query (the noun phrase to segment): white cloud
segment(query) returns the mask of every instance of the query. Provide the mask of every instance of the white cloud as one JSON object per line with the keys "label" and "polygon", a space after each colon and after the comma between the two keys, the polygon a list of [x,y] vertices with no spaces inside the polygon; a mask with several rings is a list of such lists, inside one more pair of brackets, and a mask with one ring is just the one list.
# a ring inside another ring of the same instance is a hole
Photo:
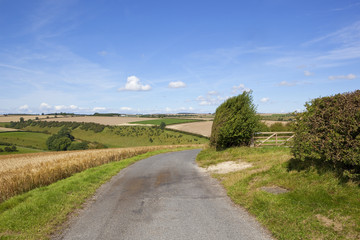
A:
{"label": "white cloud", "polygon": [[224,100],[228,99],[228,97],[215,96],[208,94],[206,97],[202,96],[198,96],[195,100],[199,102],[199,105],[204,106],[214,105],[218,105],[225,101]]}
{"label": "white cloud", "polygon": [[357,78],[357,76],[353,74],[349,74],[347,75],[343,75],[333,76],[329,76],[329,80],[344,79],[351,80]]}
{"label": "white cloud", "polygon": [[310,76],[314,75],[314,73],[306,70],[304,72],[305,77],[306,76]]}
{"label": "white cloud", "polygon": [[65,111],[74,110],[78,110],[79,108],[78,106],[74,105],[64,106],[66,105],[56,105],[58,106],[54,106],[54,109],[57,111]]}
{"label": "white cloud", "polygon": [[262,103],[265,103],[269,102],[270,98],[265,97],[260,100]]}
{"label": "white cloud", "polygon": [[130,111],[133,109],[129,107],[121,107],[120,109],[124,111]]}
{"label": "white cloud", "polygon": [[151,86],[149,85],[145,85],[141,84],[140,79],[135,76],[130,76],[127,78],[127,82],[124,88],[120,88],[117,90],[122,91],[146,91],[151,90]]}
{"label": "white cloud", "polygon": [[244,84],[240,84],[239,86],[233,86],[232,89],[233,89],[232,93],[235,94],[239,92],[241,93],[245,91],[246,92],[248,92],[252,89],[246,88]]}
{"label": "white cloud", "polygon": [[91,110],[95,112],[100,111],[104,111],[107,109],[104,107],[95,107]]}
{"label": "white cloud", "polygon": [[186,84],[184,82],[180,81],[176,81],[174,82],[170,82],[168,86],[170,88],[182,88],[186,87]]}
{"label": "white cloud", "polygon": [[43,103],[40,104],[40,109],[43,110],[50,110],[52,107],[48,104],[43,102]]}
{"label": "white cloud", "polygon": [[24,105],[19,107],[19,110],[28,111],[29,110],[29,106],[26,104]]}
{"label": "white cloud", "polygon": [[278,84],[281,86],[294,86],[298,84],[295,82],[291,82],[283,81]]}

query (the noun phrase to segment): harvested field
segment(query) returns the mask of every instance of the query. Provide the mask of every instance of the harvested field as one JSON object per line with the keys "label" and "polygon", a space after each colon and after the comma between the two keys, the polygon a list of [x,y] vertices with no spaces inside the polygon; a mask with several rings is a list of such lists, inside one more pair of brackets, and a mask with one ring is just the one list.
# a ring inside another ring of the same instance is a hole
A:
{"label": "harvested field", "polygon": [[[55,116],[51,115],[10,115],[8,116],[0,115],[0,122],[11,122],[11,121],[15,122],[20,121],[20,118],[23,117],[25,121],[30,120],[28,119],[35,120],[37,116],[40,119],[46,119],[48,116],[53,122],[55,118]],[[55,119],[59,118],[62,118],[62,116],[59,116]]]}
{"label": "harvested field", "polygon": [[150,118],[130,117],[112,117],[92,116],[78,116],[76,117],[68,117],[52,119],[44,119],[47,121],[53,121],[74,122],[88,122],[101,124],[106,125],[119,125],[128,124],[129,122],[133,122],[150,120],[154,120],[157,118]]}
{"label": "harvested field", "polygon": [[200,121],[202,122],[198,122],[179,124],[175,125],[167,126],[167,128],[172,129],[178,130],[186,132],[198,134],[208,137],[210,138],[213,121]]}
{"label": "harvested field", "polygon": [[21,131],[19,129],[15,129],[9,128],[0,127],[0,132],[4,132],[17,131]]}
{"label": "harvested field", "polygon": [[169,146],[161,146],[139,147],[115,149],[104,149],[62,152],[53,152],[26,154],[0,156],[0,202],[18,194],[25,192],[40,186],[45,186],[57,181],[65,178],[89,168],[135,156],[151,151],[162,149],[172,149],[180,147],[203,147],[200,145],[173,145]]}

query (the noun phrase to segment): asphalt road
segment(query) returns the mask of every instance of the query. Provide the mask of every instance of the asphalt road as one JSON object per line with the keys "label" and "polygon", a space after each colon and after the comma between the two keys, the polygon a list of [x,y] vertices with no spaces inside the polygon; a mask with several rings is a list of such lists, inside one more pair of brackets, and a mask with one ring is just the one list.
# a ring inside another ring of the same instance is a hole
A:
{"label": "asphalt road", "polygon": [[53,239],[132,239],[136,240],[147,239],[183,239],[214,239],[218,240],[231,239],[271,239],[270,235],[245,211],[233,204],[217,181],[199,169],[195,163],[195,159],[200,150],[191,150],[179,152],[162,154],[145,159],[134,164],[123,170],[108,183],[101,187],[92,201],[79,214],[70,221],[68,229]]}

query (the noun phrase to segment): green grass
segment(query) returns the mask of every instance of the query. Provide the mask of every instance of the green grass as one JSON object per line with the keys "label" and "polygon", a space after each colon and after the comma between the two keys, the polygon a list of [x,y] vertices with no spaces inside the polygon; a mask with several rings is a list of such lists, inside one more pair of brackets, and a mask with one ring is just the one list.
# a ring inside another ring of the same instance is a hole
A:
{"label": "green grass", "polygon": [[4,142],[16,145],[17,146],[27,147],[37,149],[45,150],[47,149],[46,145],[46,141],[47,139],[50,135],[42,133],[28,132],[1,132],[0,135],[0,142]]}
{"label": "green grass", "polygon": [[5,126],[10,123],[5,122],[0,122],[0,127],[7,127]]}
{"label": "green grass", "polygon": [[[31,148],[21,147],[17,146],[17,151],[13,152],[0,152],[0,156],[1,155],[18,154],[31,153],[43,152],[43,150],[35,149]],[[4,149],[7,146],[3,145],[0,145],[0,148]]]}
{"label": "green grass", "polygon": [[162,121],[163,122],[167,125],[171,125],[184,123],[197,122],[202,120],[192,119],[187,119],[169,118],[161,118],[163,119],[158,119],[142,121],[132,122],[130,123],[137,124],[145,124],[160,125]]}
{"label": "green grass", "polygon": [[119,172],[122,169],[139,160],[158,154],[171,151],[185,150],[187,148],[178,148],[180,149],[167,150],[167,149],[151,152],[117,162],[107,164],[86,170],[73,176],[50,185],[46,187],[41,187],[10,199],[0,204],[0,239],[48,239],[52,233],[58,229],[60,225],[66,221],[70,213],[81,207],[85,200],[94,194],[97,188]]}
{"label": "green grass", "polygon": [[[112,127],[107,127],[101,132],[96,133],[91,130],[83,130],[79,127],[72,130],[71,134],[77,139],[93,142],[101,143],[110,148],[144,146],[182,144],[198,144],[209,143],[206,138],[194,136],[189,134],[166,130],[163,131],[158,128],[142,126],[116,126]],[[23,129],[30,131],[45,131],[53,134],[58,132],[62,127],[49,127],[29,126]]]}
{"label": "green grass", "polygon": [[[232,200],[236,203],[243,206],[251,213],[266,227],[272,232],[274,237],[278,239],[360,239],[360,189],[359,185],[351,182],[343,183],[331,172],[319,172],[313,168],[303,171],[289,170],[288,166],[291,156],[289,148],[233,148],[223,151],[217,152],[212,149],[203,150],[197,157],[198,165],[207,166],[225,161],[241,160],[252,163],[253,167],[237,172],[225,174],[213,174],[216,178],[220,179]],[[265,186],[278,186],[289,190],[288,193],[276,195],[260,190]]]}

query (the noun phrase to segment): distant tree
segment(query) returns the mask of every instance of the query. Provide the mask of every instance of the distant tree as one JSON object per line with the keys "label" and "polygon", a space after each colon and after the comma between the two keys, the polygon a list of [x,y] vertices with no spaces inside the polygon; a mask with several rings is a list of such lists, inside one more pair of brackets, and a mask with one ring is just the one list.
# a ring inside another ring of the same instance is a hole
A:
{"label": "distant tree", "polygon": [[254,133],[259,127],[259,116],[257,116],[255,106],[252,102],[251,92],[244,92],[237,96],[230,98],[218,107],[216,111],[211,133],[210,144],[218,150],[226,149],[226,148],[234,146],[249,146]]}
{"label": "distant tree", "polygon": [[24,118],[22,117],[20,117],[20,123],[23,123],[24,122]]}

